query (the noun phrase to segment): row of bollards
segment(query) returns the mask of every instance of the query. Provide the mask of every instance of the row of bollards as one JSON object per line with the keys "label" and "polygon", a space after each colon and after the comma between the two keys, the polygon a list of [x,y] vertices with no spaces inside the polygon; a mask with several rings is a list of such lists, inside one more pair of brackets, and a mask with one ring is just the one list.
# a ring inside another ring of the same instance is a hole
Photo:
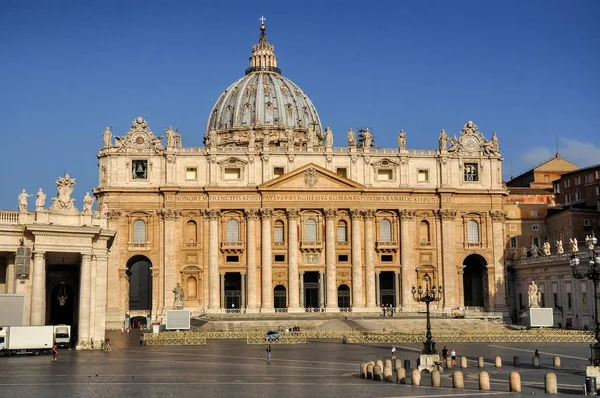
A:
{"label": "row of bollards", "polygon": [[[376,362],[372,361],[362,363],[360,367],[360,377],[380,381],[393,382],[393,367],[396,372],[396,382],[399,384],[407,384],[406,375],[406,369],[400,366],[400,360],[396,359],[393,363],[391,360],[386,360],[385,365],[380,359]],[[544,384],[545,384],[545,394],[557,394],[557,379],[556,374],[550,372],[545,374]],[[509,392],[521,392],[521,380],[519,372],[511,372],[509,375]],[[479,390],[484,391],[489,391],[491,387],[489,374],[482,370],[478,375]],[[452,377],[452,387],[458,389],[465,389],[463,372],[458,370],[453,372]],[[431,372],[431,386],[436,387],[441,387],[441,373],[438,369]],[[417,369],[413,369],[411,373],[411,384],[415,386],[421,386],[421,372]],[[461,357],[461,367],[466,368],[466,357]],[[560,366],[560,357],[555,357],[554,366]],[[501,367],[501,361],[498,356],[495,363],[496,367]],[[481,366],[484,358],[479,357]],[[518,357],[515,357],[515,363],[518,363]],[[465,363],[463,367],[463,358]]]}

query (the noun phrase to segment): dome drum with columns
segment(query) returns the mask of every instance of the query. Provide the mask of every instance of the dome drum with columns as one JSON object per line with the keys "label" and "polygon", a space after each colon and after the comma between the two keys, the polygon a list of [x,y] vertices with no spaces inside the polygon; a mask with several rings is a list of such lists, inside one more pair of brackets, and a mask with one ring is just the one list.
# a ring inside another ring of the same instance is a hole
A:
{"label": "dome drum with columns", "polygon": [[207,147],[246,146],[281,146],[294,147],[311,146],[314,141],[321,142],[324,138],[322,126],[316,109],[306,93],[290,80],[282,76],[274,52],[274,47],[266,40],[265,25],[261,25],[261,35],[258,43],[253,46],[250,62],[250,67],[246,69],[246,75],[229,86],[219,98],[212,110],[205,134],[205,143]]}

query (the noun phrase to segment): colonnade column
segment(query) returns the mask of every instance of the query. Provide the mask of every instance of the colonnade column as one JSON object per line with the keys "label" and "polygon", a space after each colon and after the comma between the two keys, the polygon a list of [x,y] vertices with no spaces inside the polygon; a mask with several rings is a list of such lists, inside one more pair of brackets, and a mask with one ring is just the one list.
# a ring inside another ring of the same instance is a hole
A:
{"label": "colonnade column", "polygon": [[296,312],[300,311],[299,296],[298,267],[298,235],[297,222],[299,215],[299,211],[296,209],[290,209],[287,211],[288,221],[288,289],[289,293],[288,310],[290,312]]}
{"label": "colonnade column", "polygon": [[400,276],[400,272],[398,271],[394,271],[394,279],[395,299],[395,308],[400,308],[400,293],[401,295],[400,288],[400,282],[399,278]]}
{"label": "colonnade column", "polygon": [[376,289],[375,287],[376,292],[375,296],[376,300],[376,306],[380,306],[380,296],[381,298],[380,289],[380,271],[376,271],[375,274],[375,279]]}
{"label": "colonnade column", "polygon": [[78,340],[89,342],[90,338],[90,321],[91,299],[91,254],[83,254],[81,257],[80,276],[79,321]]}
{"label": "colonnade column", "polygon": [[365,268],[366,276],[366,304],[367,308],[375,308],[378,304],[375,296],[379,294],[379,288],[376,294],[376,283],[374,259],[374,248],[375,244],[373,230],[375,216],[375,212],[372,210],[367,210],[364,215],[365,217],[365,250],[366,270]]}
{"label": "colonnade column", "polygon": [[403,287],[402,292],[402,310],[405,311],[410,309],[414,305],[411,290],[412,286],[416,284],[416,277],[414,269],[414,264],[410,264],[410,242],[409,223],[414,219],[414,215],[413,211],[403,210],[400,215],[401,225],[401,248],[400,246],[401,254],[402,282]]}
{"label": "colonnade column", "polygon": [[326,297],[327,302],[326,305],[326,311],[331,312],[338,312],[337,288],[336,267],[336,255],[335,250],[336,238],[335,231],[336,211],[333,209],[325,209],[326,225],[326,285],[327,292]]}
{"label": "colonnade column", "polygon": [[300,302],[301,308],[305,308],[304,286],[304,273],[303,271],[299,273],[299,290]]}
{"label": "colonnade column", "polygon": [[247,293],[248,308],[249,312],[254,312],[258,309],[257,290],[257,279],[256,256],[256,221],[258,218],[258,211],[255,209],[249,209],[246,211],[247,221],[247,285],[248,295]]}
{"label": "colonnade column", "polygon": [[[105,337],[105,324],[106,314],[107,292],[108,254],[100,254],[95,256],[96,274],[95,282],[93,287],[96,291],[96,296],[93,304],[95,306],[94,310],[95,314],[94,323],[94,333],[93,337],[94,341],[102,341]],[[104,247],[106,247],[106,243],[104,243]]]}
{"label": "colonnade column", "polygon": [[219,266],[218,262],[219,256],[219,251],[218,223],[220,216],[220,212],[214,209],[208,210],[209,224],[209,309],[216,312],[220,307],[220,296],[219,292],[220,288],[219,277]]}
{"label": "colonnade column", "polygon": [[262,267],[262,312],[272,312],[273,308],[273,298],[272,275],[272,265],[271,234],[271,209],[261,209],[262,223],[262,243],[261,247]]}
{"label": "colonnade column", "polygon": [[35,251],[33,255],[32,287],[31,298],[31,325],[45,325],[45,316],[46,280],[46,265],[45,260],[46,256],[46,252]]}
{"label": "colonnade column", "polygon": [[[490,268],[494,271],[489,272],[493,280],[487,283],[490,287],[488,295],[490,298],[490,304],[494,304],[494,311],[501,311],[507,315],[508,311],[506,293],[506,281],[504,272],[503,261],[504,242],[503,227],[505,216],[503,210],[491,210],[490,215],[492,222],[493,262]],[[558,286],[564,286],[562,283]]]}
{"label": "colonnade column", "polygon": [[246,305],[246,273],[242,272],[240,275],[241,281],[241,304],[240,306],[241,312],[244,312]]}
{"label": "colonnade column", "polygon": [[354,309],[362,309],[364,305],[362,286],[362,262],[361,258],[362,254],[361,235],[361,225],[363,217],[360,209],[352,209],[351,212],[352,219],[351,223],[352,227],[352,239],[351,243],[352,247],[352,294],[353,298],[352,307]]}
{"label": "colonnade column", "polygon": [[457,273],[455,263],[455,252],[454,247],[456,244],[456,237],[454,231],[454,225],[456,217],[456,211],[449,209],[443,209],[438,211],[438,216],[441,220],[442,232],[442,241],[440,245],[440,249],[442,253],[443,270],[441,283],[444,289],[444,293],[443,297],[444,303],[444,307],[451,308],[458,306],[457,300]]}
{"label": "colonnade column", "polygon": [[324,271],[319,271],[319,307],[321,310],[324,306]]}
{"label": "colonnade column", "polygon": [[16,293],[16,278],[15,263],[16,259],[14,254],[7,254],[7,269],[6,273],[7,293],[12,294]]}
{"label": "colonnade column", "polygon": [[221,271],[220,276],[220,308],[223,309],[227,309],[225,295],[225,273]]}
{"label": "colonnade column", "polygon": [[175,278],[176,255],[175,254],[175,220],[179,218],[180,212],[176,209],[164,209],[161,213],[163,220],[164,242],[162,268],[164,278],[163,281],[163,289],[164,293],[162,306],[167,309],[174,302],[174,295],[173,290],[176,285]]}

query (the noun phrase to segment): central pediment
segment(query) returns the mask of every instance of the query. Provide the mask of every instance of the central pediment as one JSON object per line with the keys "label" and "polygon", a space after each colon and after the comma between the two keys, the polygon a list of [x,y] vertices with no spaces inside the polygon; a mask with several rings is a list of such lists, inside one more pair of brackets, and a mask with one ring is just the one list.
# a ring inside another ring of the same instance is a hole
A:
{"label": "central pediment", "polygon": [[331,171],[312,163],[310,163],[274,179],[266,182],[258,186],[258,190],[263,191],[275,190],[276,191],[282,190],[293,191],[362,191],[364,186],[354,181],[339,175]]}

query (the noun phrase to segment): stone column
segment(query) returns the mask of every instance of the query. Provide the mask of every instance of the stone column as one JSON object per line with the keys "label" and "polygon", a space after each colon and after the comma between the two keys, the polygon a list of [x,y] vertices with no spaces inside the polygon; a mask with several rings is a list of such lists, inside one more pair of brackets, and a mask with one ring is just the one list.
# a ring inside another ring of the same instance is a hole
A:
{"label": "stone column", "polygon": [[375,271],[375,282],[376,286],[375,288],[376,292],[375,296],[376,302],[376,306],[380,306],[380,296],[381,298],[380,289],[380,271]]}
{"label": "stone column", "polygon": [[245,312],[246,304],[246,273],[241,272],[240,276],[241,280],[241,312]]}
{"label": "stone column", "polygon": [[[93,305],[95,306],[94,313],[95,311],[94,324],[94,333],[93,337],[94,341],[102,341],[105,337],[105,329],[107,294],[107,283],[108,261],[108,255],[103,254],[101,255],[96,255],[96,271],[95,286],[92,287],[96,290],[95,299]],[[104,243],[103,247],[106,247],[106,243]]]}
{"label": "stone column", "polygon": [[226,305],[225,292],[225,273],[221,271],[220,276],[220,308],[225,309],[227,309]]}
{"label": "stone column", "polygon": [[[374,230],[375,211],[371,210],[367,210],[365,213],[365,250],[366,270],[365,268],[366,276],[366,304],[367,308],[374,309],[378,305],[376,295],[379,296],[379,287],[376,292],[376,284],[374,252],[375,247]],[[377,286],[379,286],[379,282],[377,280]]]}
{"label": "stone column", "polygon": [[326,310],[329,312],[338,312],[337,288],[336,267],[336,211],[333,209],[325,209],[326,225],[326,273],[327,293],[326,295],[327,299]]}
{"label": "stone column", "polygon": [[261,312],[273,312],[273,298],[272,275],[272,260],[271,237],[271,209],[261,209],[262,223],[262,243],[261,247],[262,267],[262,305]]}
{"label": "stone column", "polygon": [[319,271],[319,307],[321,310],[324,306],[324,279],[324,271]]}
{"label": "stone column", "polygon": [[413,221],[414,217],[413,211],[403,210],[400,216],[401,222],[401,258],[402,280],[403,289],[402,290],[402,310],[405,311],[410,310],[414,305],[414,301],[412,297],[411,290],[412,286],[416,284],[416,274],[414,268],[415,265],[410,263],[410,244],[411,240],[409,230],[409,223]]}
{"label": "stone column", "polygon": [[15,255],[17,254],[9,253],[7,256],[7,269],[6,273],[7,293],[12,294],[16,293],[16,286]]}
{"label": "stone column", "polygon": [[457,274],[455,262],[455,254],[456,238],[454,230],[454,225],[457,212],[451,209],[443,209],[438,211],[438,216],[441,221],[442,227],[442,241],[440,244],[440,248],[442,255],[443,266],[442,279],[442,284],[444,291],[443,299],[445,308],[450,309],[454,308],[458,306],[457,298]]}
{"label": "stone column", "polygon": [[299,275],[299,288],[300,304],[302,308],[305,308],[305,304],[304,285],[304,272],[300,272]]}
{"label": "stone column", "polygon": [[395,298],[395,308],[400,308],[400,293],[401,295],[400,288],[400,282],[399,278],[400,276],[400,272],[398,271],[394,271],[394,278]]}
{"label": "stone column", "polygon": [[164,279],[163,281],[164,301],[162,304],[163,308],[167,308],[171,307],[174,300],[174,295],[173,290],[176,285],[175,277],[176,257],[175,252],[176,248],[175,235],[175,220],[179,218],[180,212],[176,209],[164,209],[159,213],[163,219],[164,236],[163,259],[162,263]]}
{"label": "stone column", "polygon": [[255,209],[249,209],[246,211],[247,221],[247,286],[248,292],[247,296],[248,306],[248,312],[255,312],[258,310],[257,289],[257,281],[256,254],[256,221],[258,218],[258,211]]}
{"label": "stone column", "polygon": [[[493,303],[495,311],[501,311],[506,316],[508,312],[506,293],[506,281],[504,263],[503,258],[504,244],[503,226],[505,217],[502,210],[491,210],[490,214],[492,221],[493,264],[487,267],[494,269],[490,274],[494,280],[489,282],[491,287],[489,293],[490,303]],[[563,287],[563,284],[558,285]]]}
{"label": "stone column", "polygon": [[351,220],[352,231],[352,239],[351,243],[352,247],[352,306],[353,309],[362,309],[364,305],[362,286],[362,256],[361,233],[362,213],[360,209],[351,209],[352,221]]}
{"label": "stone column", "polygon": [[288,289],[289,293],[288,310],[290,312],[300,312],[299,293],[298,270],[298,232],[297,223],[299,216],[299,211],[296,209],[290,209],[287,211],[288,221]]}
{"label": "stone column", "polygon": [[79,341],[85,341],[89,342],[92,336],[90,336],[90,323],[91,301],[91,254],[81,254],[80,279],[79,315],[79,324],[78,337]]}
{"label": "stone column", "polygon": [[32,287],[31,298],[31,325],[45,325],[45,309],[46,287],[46,265],[45,260],[46,256],[46,252],[35,251],[33,255]]}
{"label": "stone column", "polygon": [[125,312],[129,311],[129,293],[130,287],[129,283],[128,268],[121,268],[118,270],[119,278],[119,309]]}
{"label": "stone column", "polygon": [[218,223],[220,216],[220,212],[214,209],[208,210],[209,224],[209,310],[217,312],[220,307],[219,280],[219,248]]}

